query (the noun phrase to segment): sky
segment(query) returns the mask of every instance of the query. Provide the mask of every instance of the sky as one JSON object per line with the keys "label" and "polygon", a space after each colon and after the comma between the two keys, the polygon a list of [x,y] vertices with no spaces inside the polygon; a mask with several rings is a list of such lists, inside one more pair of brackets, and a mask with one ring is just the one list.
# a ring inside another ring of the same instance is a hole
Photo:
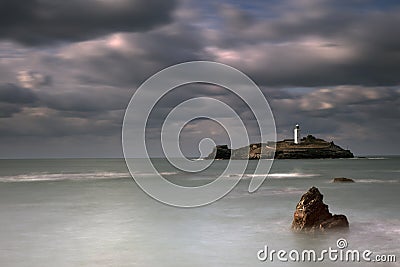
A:
{"label": "sky", "polygon": [[[140,84],[157,72],[174,64],[195,60],[208,60],[227,64],[245,73],[258,85],[269,102],[275,119],[278,139],[291,138],[294,125],[299,122],[303,134],[312,134],[350,149],[357,155],[385,155],[400,154],[399,132],[400,98],[400,7],[399,1],[345,0],[282,0],[256,1],[234,0],[229,1],[121,0],[2,0],[0,4],[0,158],[61,157],[122,157],[121,130],[126,107]],[[187,99],[200,96],[212,97],[228,104],[244,119],[252,141],[257,141],[256,120],[249,109],[227,90],[212,85],[190,85],[178,89],[158,104],[149,131],[149,142],[159,139],[160,123],[174,106]],[[219,144],[226,142],[226,134],[221,127],[207,120],[194,120],[182,132],[182,150],[188,155],[196,155],[198,141],[207,136]],[[154,157],[162,152],[155,146]],[[189,112],[196,114],[198,110],[194,107]]]}

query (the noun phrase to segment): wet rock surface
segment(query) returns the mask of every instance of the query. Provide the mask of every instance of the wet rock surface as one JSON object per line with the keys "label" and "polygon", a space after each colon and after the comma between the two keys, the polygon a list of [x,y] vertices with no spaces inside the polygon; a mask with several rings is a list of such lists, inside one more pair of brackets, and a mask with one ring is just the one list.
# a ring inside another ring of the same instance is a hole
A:
{"label": "wet rock surface", "polygon": [[302,196],[296,207],[292,224],[292,229],[299,231],[321,231],[333,229],[348,228],[349,224],[346,215],[332,215],[329,211],[328,205],[323,203],[323,196],[320,192],[317,187],[312,187]]}

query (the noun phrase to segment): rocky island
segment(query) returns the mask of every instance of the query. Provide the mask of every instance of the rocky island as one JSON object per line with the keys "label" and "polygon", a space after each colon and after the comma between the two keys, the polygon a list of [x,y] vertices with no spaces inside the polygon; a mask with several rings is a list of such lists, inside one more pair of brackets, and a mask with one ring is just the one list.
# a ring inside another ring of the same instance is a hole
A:
{"label": "rocky island", "polygon": [[270,159],[274,158],[279,159],[311,159],[334,158],[353,158],[354,156],[350,150],[346,150],[335,144],[315,137],[309,134],[307,137],[300,139],[296,142],[292,139],[286,139],[282,141],[274,142],[249,144],[251,145],[235,149],[231,149],[226,145],[218,145],[213,150],[205,159]]}

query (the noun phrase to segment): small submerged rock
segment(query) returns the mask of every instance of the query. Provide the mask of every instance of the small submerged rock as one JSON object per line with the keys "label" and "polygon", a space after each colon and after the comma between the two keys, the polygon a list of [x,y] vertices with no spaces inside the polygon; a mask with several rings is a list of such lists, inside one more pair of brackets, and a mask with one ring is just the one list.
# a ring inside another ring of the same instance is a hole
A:
{"label": "small submerged rock", "polygon": [[349,224],[346,215],[333,215],[329,212],[328,205],[323,203],[323,196],[316,187],[312,187],[302,196],[296,207],[292,224],[292,229],[300,231],[314,231],[318,230],[322,231],[337,228],[348,228]]}
{"label": "small submerged rock", "polygon": [[356,182],[352,179],[343,177],[338,177],[340,178],[335,178],[331,181],[334,183],[352,183]]}

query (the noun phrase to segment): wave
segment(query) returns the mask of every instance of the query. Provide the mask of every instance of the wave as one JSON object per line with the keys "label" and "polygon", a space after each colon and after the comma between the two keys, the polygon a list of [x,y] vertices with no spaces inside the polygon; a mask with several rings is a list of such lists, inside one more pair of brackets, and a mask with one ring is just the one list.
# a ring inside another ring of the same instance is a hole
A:
{"label": "wave", "polygon": [[342,159],[351,160],[380,160],[389,159],[385,157],[355,157],[353,158],[344,158]]}
{"label": "wave", "polygon": [[[151,172],[133,172],[132,174],[133,176],[137,175],[138,177],[141,176],[156,176],[155,173]],[[179,172],[159,172],[159,173],[161,176],[174,175],[179,174]]]}
{"label": "wave", "polygon": [[158,174],[165,175],[175,175],[179,173],[177,172],[161,172]]}
{"label": "wave", "polygon": [[398,180],[386,180],[370,179],[355,179],[355,182],[362,183],[397,183],[400,181]]}
{"label": "wave", "polygon": [[[312,174],[293,172],[295,173],[279,173],[259,174],[243,174],[243,178],[266,177],[264,176],[267,176],[267,178],[278,179],[297,178],[307,178],[312,177],[319,176],[319,174]],[[242,174],[232,174],[228,176],[231,177],[235,177],[242,176]]]}
{"label": "wave", "polygon": [[46,181],[50,181],[73,180],[78,180],[101,179],[107,179],[126,178],[130,177],[129,173],[123,172],[93,172],[89,173],[36,173],[24,174],[9,176],[0,176],[0,182],[25,182]]}
{"label": "wave", "polygon": [[319,174],[315,174],[299,173],[271,173],[273,174],[269,174],[268,177],[279,179],[290,178],[296,178],[301,177],[305,178],[308,177],[312,177],[319,176]]}

